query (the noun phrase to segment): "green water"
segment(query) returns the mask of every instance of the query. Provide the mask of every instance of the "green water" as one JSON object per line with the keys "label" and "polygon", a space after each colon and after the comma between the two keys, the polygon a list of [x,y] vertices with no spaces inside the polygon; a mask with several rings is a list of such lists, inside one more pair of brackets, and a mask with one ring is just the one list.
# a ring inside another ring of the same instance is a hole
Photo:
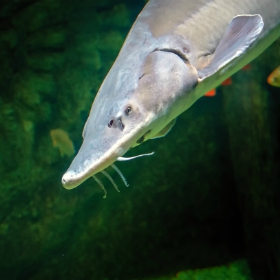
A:
{"label": "green water", "polygon": [[127,189],[113,170],[107,170],[121,189],[119,194],[104,176],[100,175],[109,195],[103,200],[103,192],[92,178],[69,192],[60,183],[61,177],[71,162],[73,156],[61,156],[60,150],[54,146],[50,134],[51,130],[59,128],[67,132],[76,149],[80,147],[82,140],[81,133],[95,94],[116,57],[126,35],[145,1],[88,1],[43,0],[39,2],[4,1],[0,13],[0,176],[0,279],[76,279],[113,280],[140,279],[217,280],[280,279],[280,173],[279,150],[280,90],[267,84],[265,79],[280,63],[280,41],[276,42],[251,64],[250,69],[238,72],[232,78],[232,85],[219,87],[214,98],[203,97],[178,119],[174,127],[167,137],[147,142],[130,151],[129,156],[155,151],[154,156],[117,164],[130,184]]}

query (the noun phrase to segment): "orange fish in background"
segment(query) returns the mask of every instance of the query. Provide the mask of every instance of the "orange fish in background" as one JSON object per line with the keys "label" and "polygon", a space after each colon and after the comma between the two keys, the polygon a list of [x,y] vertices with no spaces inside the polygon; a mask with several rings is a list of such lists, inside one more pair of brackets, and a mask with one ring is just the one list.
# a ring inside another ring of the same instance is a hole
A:
{"label": "orange fish in background", "polygon": [[268,76],[267,81],[270,85],[276,87],[280,87],[280,66],[279,66]]}
{"label": "orange fish in background", "polygon": [[[216,89],[211,89],[213,90],[208,91],[204,96],[208,97],[212,97],[216,95]],[[224,81],[220,84],[224,86],[225,86],[233,84],[232,83],[232,78],[230,77],[228,78]],[[249,64],[248,64],[244,66],[241,70],[245,71],[251,69],[251,65]]]}
{"label": "orange fish in background", "polygon": [[213,89],[209,91],[203,96],[208,97],[212,97],[216,95],[216,89]]}
{"label": "orange fish in background", "polygon": [[[208,91],[204,96],[208,97],[212,97],[216,95],[216,89],[211,89],[213,90]],[[222,85],[231,85],[232,83],[232,79],[230,76],[229,78],[225,80],[225,81],[220,84]]]}
{"label": "orange fish in background", "polygon": [[52,141],[53,146],[59,149],[60,155],[61,157],[68,156],[66,157],[70,157],[75,154],[75,149],[72,141],[69,137],[67,132],[63,130],[58,128],[59,129],[52,129],[50,132],[50,134]]}

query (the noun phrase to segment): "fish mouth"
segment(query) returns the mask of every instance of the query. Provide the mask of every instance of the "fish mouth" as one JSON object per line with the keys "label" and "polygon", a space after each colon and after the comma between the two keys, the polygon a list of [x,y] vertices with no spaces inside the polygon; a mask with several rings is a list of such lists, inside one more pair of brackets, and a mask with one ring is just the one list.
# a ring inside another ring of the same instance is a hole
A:
{"label": "fish mouth", "polygon": [[97,160],[89,161],[91,160],[87,159],[80,164],[79,161],[82,158],[79,156],[84,154],[83,149],[83,144],[80,150],[75,158],[69,168],[63,176],[61,181],[64,188],[68,190],[75,188],[81,184],[89,178],[105,169],[111,165],[116,161],[118,157],[122,156],[128,149],[119,148],[115,149],[112,149],[113,147],[101,157]]}
{"label": "fish mouth", "polygon": [[[135,127],[124,134],[124,131],[120,131],[118,137],[114,134],[101,139],[92,134],[88,134],[85,138],[81,147],[65,174],[63,176],[61,181],[64,188],[69,190],[75,188],[94,175],[102,171],[113,164],[117,159],[121,157],[134,145],[141,135],[143,135],[149,128],[151,116],[149,114],[140,126]],[[111,127],[107,129],[111,131]]]}
{"label": "fish mouth", "polygon": [[[61,181],[64,188],[69,190],[75,188],[81,184],[86,180],[91,177],[97,173],[101,172],[105,169],[113,164],[117,159],[121,157],[131,148],[133,143],[136,142],[138,132],[137,134],[135,131],[132,131],[123,137],[118,139],[111,147],[104,144],[104,146],[100,148],[100,145],[89,140],[85,139],[81,147],[76,156],[73,160],[69,168],[63,176]],[[103,139],[103,143],[105,143],[107,139]]]}
{"label": "fish mouth", "polygon": [[77,180],[75,172],[72,170],[68,170],[63,176],[61,182],[64,188],[69,190],[74,188],[78,186],[78,185],[82,183],[82,180],[81,182]]}

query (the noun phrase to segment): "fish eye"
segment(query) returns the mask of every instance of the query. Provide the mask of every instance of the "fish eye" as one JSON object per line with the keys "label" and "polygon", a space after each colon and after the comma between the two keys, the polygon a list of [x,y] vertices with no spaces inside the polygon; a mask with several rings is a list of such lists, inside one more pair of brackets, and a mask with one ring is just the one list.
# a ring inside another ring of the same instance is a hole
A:
{"label": "fish eye", "polygon": [[125,110],[124,112],[126,116],[129,116],[131,114],[132,110],[131,106],[128,106]]}

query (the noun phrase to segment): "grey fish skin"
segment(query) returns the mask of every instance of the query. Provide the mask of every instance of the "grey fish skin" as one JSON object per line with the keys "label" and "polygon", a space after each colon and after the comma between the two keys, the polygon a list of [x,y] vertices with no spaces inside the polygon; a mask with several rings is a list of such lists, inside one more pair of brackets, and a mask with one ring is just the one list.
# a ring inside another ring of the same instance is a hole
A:
{"label": "grey fish skin", "polygon": [[175,118],[190,107],[195,101],[237,71],[256,57],[278,38],[280,33],[280,0],[171,0],[150,0],[146,5],[133,25],[115,62],[102,84],[96,96],[83,132],[84,141],[79,151],[62,179],[63,186],[67,189],[75,188],[90,177],[111,165],[131,148],[149,139],[164,136],[170,129],[174,123]]}

